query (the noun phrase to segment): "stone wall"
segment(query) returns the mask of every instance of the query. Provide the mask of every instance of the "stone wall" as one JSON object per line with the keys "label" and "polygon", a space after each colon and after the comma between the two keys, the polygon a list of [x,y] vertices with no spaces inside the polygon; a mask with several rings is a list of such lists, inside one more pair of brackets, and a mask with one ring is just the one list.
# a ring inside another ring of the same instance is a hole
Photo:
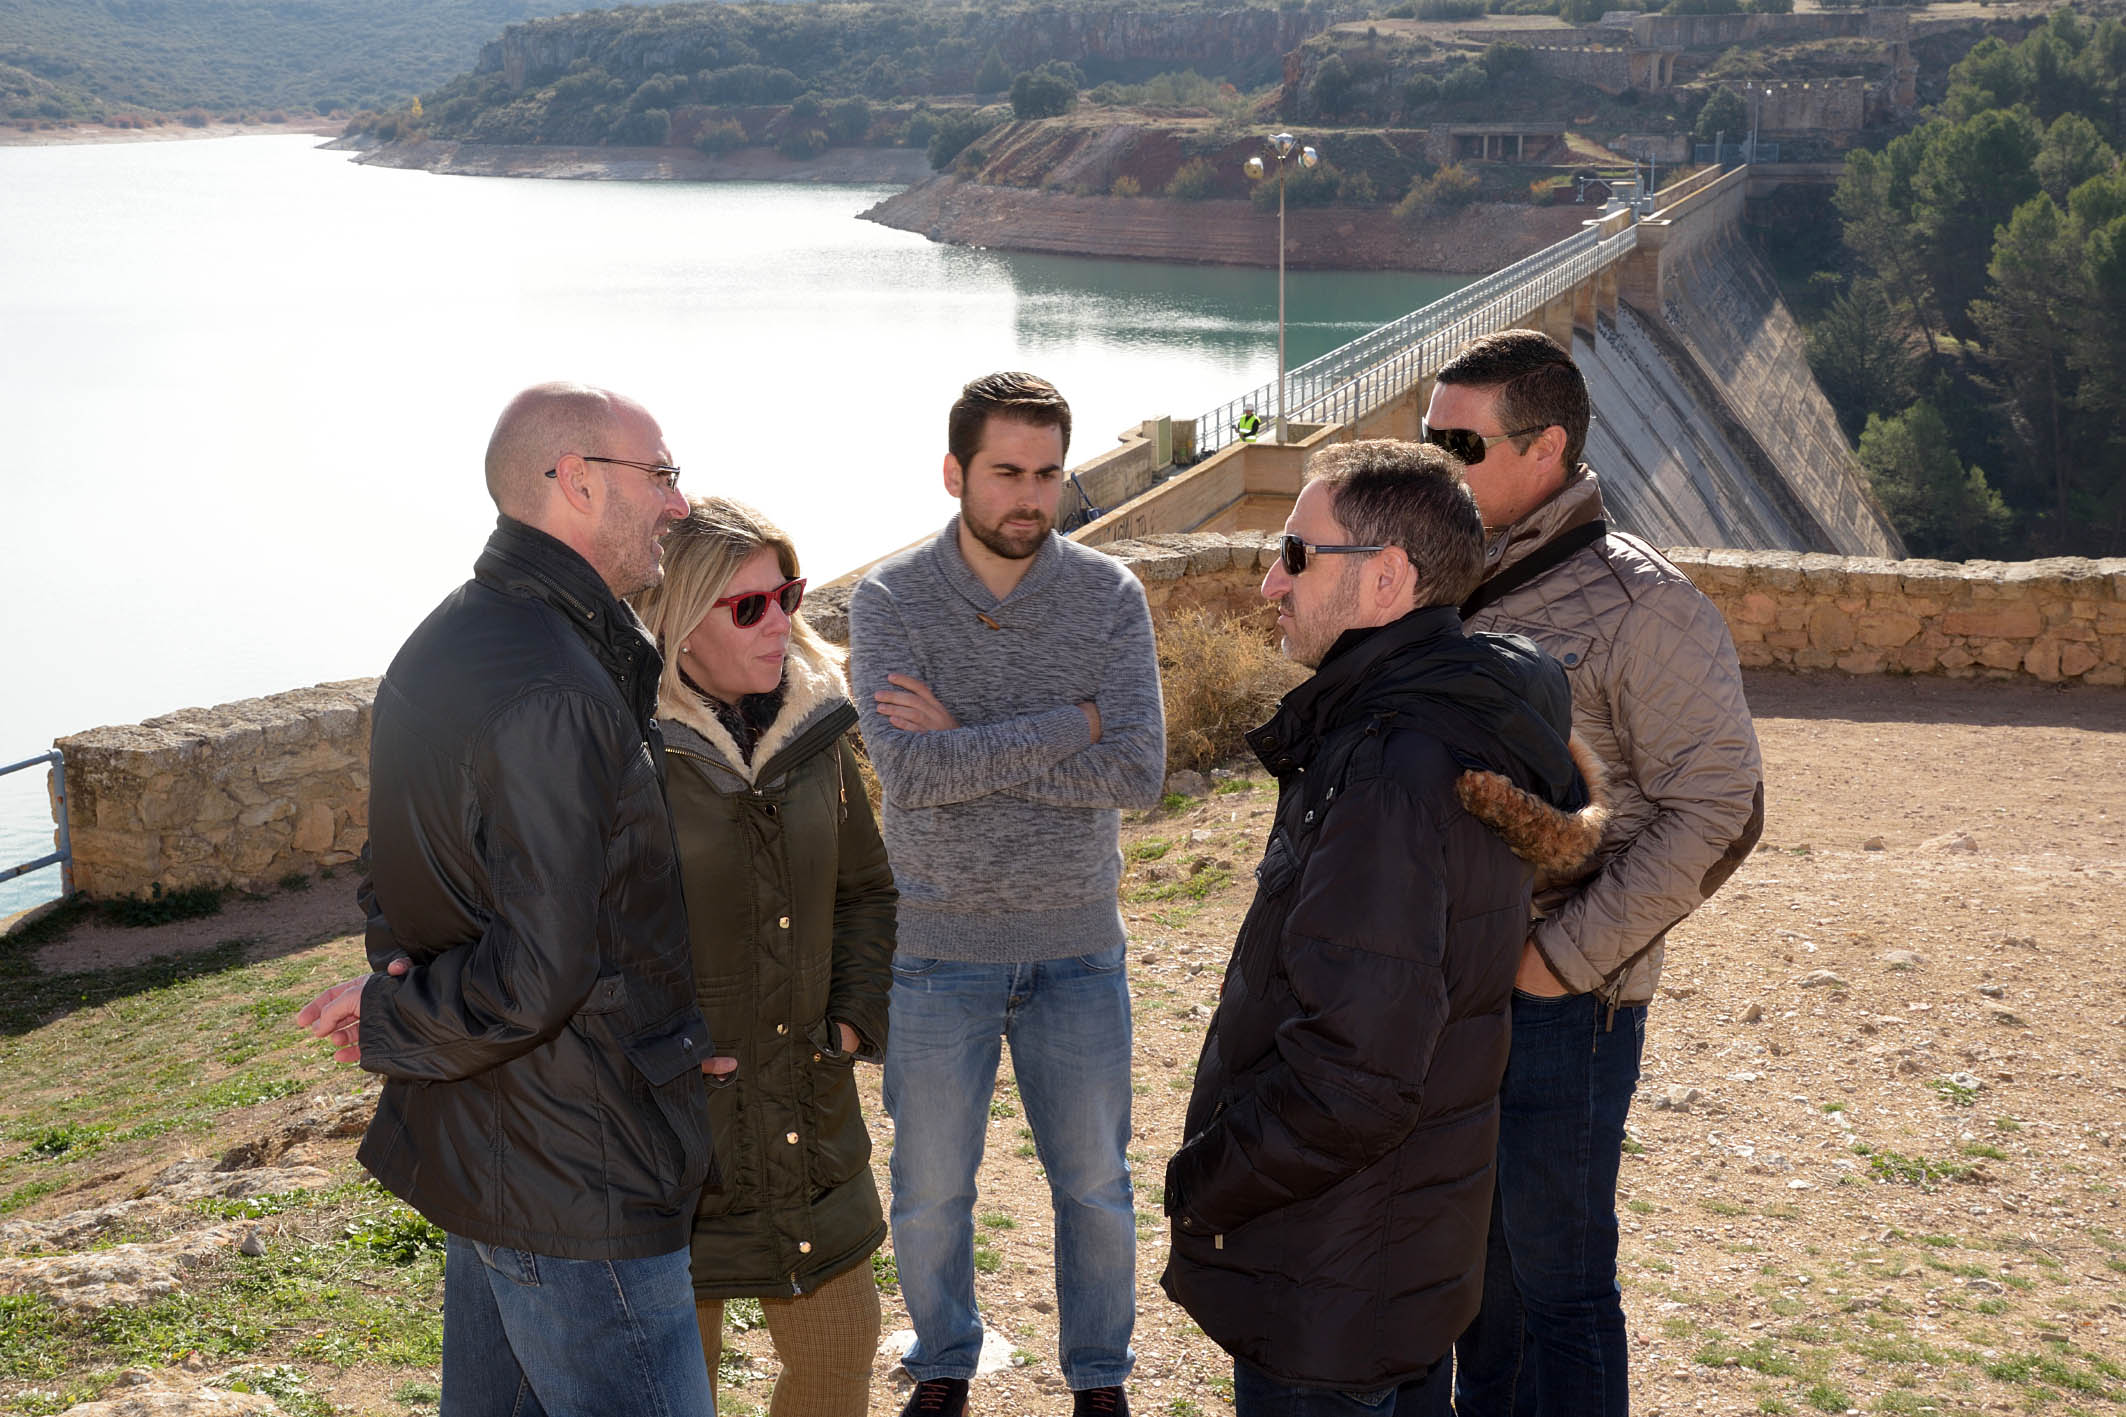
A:
{"label": "stone wall", "polygon": [[135,725],[94,729],[57,741],[65,757],[76,889],[104,898],[205,885],[259,888],[287,874],[352,861],[366,840],[369,736],[376,679],[335,683],[204,709],[190,709]]}
{"label": "stone wall", "polygon": [[[366,838],[369,734],[376,680],[355,680],[157,718],[136,726],[100,728],[59,740],[67,761],[77,888],[93,896],[108,897],[200,885],[264,886],[286,874],[354,860]],[[1722,608],[1745,666],[1859,674],[1930,674],[2126,686],[2126,559],[1950,563],[1684,548],[1668,554]],[[1143,581],[1155,619],[1199,607],[1220,618],[1260,610],[1259,582],[1276,554],[1275,531],[1157,535],[1105,545]],[[805,614],[829,639],[845,643],[847,582],[808,597]]]}
{"label": "stone wall", "polygon": [[1893,673],[2036,680],[2106,686],[2126,685],[2126,559],[2060,558],[2021,563],[1897,561],[1784,552],[1741,552],[1684,548],[1669,555],[1721,608],[1744,665],[1867,674]]}

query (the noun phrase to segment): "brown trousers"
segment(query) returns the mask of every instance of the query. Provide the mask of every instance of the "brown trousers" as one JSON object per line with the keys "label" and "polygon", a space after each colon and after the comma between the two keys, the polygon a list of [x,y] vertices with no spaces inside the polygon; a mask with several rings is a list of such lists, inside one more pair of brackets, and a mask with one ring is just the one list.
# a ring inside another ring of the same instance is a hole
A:
{"label": "brown trousers", "polygon": [[[881,1305],[869,1263],[859,1263],[803,1297],[761,1299],[767,1327],[782,1368],[770,1400],[769,1417],[866,1417],[871,1376],[881,1329]],[[722,1350],[723,1300],[697,1300],[697,1319],[713,1391]]]}

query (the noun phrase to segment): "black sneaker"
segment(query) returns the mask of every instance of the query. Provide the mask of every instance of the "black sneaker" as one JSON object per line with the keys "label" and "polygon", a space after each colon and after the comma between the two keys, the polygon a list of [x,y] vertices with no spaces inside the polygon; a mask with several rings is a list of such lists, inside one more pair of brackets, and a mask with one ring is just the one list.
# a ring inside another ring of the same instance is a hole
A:
{"label": "black sneaker", "polygon": [[1125,1390],[1119,1385],[1074,1391],[1073,1417],[1128,1417],[1129,1411]]}
{"label": "black sneaker", "polygon": [[901,1417],[965,1417],[969,1386],[967,1379],[942,1378],[921,1381],[916,1384],[901,1412]]}

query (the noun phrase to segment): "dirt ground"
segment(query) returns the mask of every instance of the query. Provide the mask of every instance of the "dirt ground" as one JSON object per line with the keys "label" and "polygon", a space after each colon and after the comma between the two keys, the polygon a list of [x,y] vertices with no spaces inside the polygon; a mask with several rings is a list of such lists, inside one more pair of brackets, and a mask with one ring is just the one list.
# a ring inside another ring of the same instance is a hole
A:
{"label": "dirt ground", "polygon": [[[1766,763],[1768,825],[1762,846],[1721,894],[1674,933],[1649,1035],[1619,1196],[1635,1410],[1645,1417],[1703,1412],[2114,1413],[2126,1409],[2126,1067],[2126,693],[1985,683],[1755,674],[1748,683]],[[1229,1362],[1157,1289],[1166,1247],[1157,1188],[1179,1134],[1191,1073],[1274,801],[1274,785],[1236,763],[1211,794],[1125,826],[1125,902],[1136,1029],[1134,1145],[1140,1244],[1133,1410],[1158,1417],[1212,1417],[1230,1410]],[[1070,1410],[1057,1367],[1049,1201],[1010,1081],[1007,1054],[977,1202],[978,1296],[1005,1365],[975,1382],[973,1410],[989,1417],[1033,1417]],[[355,925],[343,877],[223,915],[193,943],[180,925],[108,938],[85,929],[40,961],[46,969],[84,969],[238,934],[305,988],[353,964],[354,942],[318,936]],[[419,1414],[406,1368],[309,1363],[311,1389],[340,1412]],[[172,1136],[22,1209],[16,1219],[41,1219],[130,1195],[177,1150],[203,1145]],[[729,1337],[723,1417],[765,1413],[776,1364],[767,1333],[758,1327]],[[353,1179],[353,1139],[307,1142],[303,1159]],[[882,1351],[870,1412],[896,1414],[907,1384]],[[867,1103],[882,1190],[892,1135],[866,1067]],[[898,1291],[887,1290],[886,1333],[908,1326]]]}
{"label": "dirt ground", "polygon": [[[2056,1411],[2119,1411],[2126,1401],[2126,1218],[2120,1211],[2126,1121],[2126,812],[2126,694],[1970,682],[1760,675],[1748,683],[1767,768],[1765,843],[1718,897],[1672,935],[1662,997],[1654,1006],[1619,1198],[1625,1227],[1621,1273],[1632,1334],[1634,1408],[1643,1415],[1835,1410],[1954,1413],[2020,1409],[2064,1392]],[[1124,829],[1126,851],[1169,842],[1159,859],[1133,862],[1125,887],[1137,1034],[1135,1144],[1140,1236],[1134,1411],[1179,1417],[1229,1411],[1228,1361],[1157,1288],[1166,1245],[1154,1189],[1179,1138],[1190,1073],[1248,891],[1275,791],[1257,770],[1252,790],[1222,792]],[[1015,1223],[977,1231],[1001,1263],[977,1281],[986,1320],[1027,1362],[976,1382],[974,1411],[1013,1415],[1069,1411],[1057,1372],[1047,1197],[1016,1116],[995,1119],[976,1212]],[[764,1333],[738,1337],[765,1376],[732,1395],[764,1406],[773,1353]],[[1181,881],[1231,872],[1201,903],[1146,899]],[[906,1385],[882,1358],[871,1413],[896,1413]],[[1960,1181],[1938,1178],[1924,1163],[1973,1168]],[[905,1310],[889,1295],[886,1328],[906,1327]],[[872,1087],[874,1136],[891,1138]]]}

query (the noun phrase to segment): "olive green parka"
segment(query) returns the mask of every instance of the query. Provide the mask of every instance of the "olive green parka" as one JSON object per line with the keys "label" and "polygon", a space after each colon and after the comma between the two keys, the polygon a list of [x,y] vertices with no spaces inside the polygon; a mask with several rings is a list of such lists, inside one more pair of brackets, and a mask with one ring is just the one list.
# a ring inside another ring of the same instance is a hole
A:
{"label": "olive green parka", "polygon": [[[709,1081],[708,1108],[723,1185],[703,1192],[692,1231],[692,1276],[699,1299],[804,1294],[869,1257],[887,1234],[854,1076],[854,1062],[884,1057],[897,895],[882,841],[848,739],[857,719],[840,669],[824,652],[793,637],[786,662],[784,706],[758,739],[750,764],[707,703],[661,698],[668,764],[668,790],[691,934],[697,996],[719,1053],[739,1061],[730,1082]],[[836,1022],[848,1023],[860,1037],[858,1053],[841,1052]]]}

